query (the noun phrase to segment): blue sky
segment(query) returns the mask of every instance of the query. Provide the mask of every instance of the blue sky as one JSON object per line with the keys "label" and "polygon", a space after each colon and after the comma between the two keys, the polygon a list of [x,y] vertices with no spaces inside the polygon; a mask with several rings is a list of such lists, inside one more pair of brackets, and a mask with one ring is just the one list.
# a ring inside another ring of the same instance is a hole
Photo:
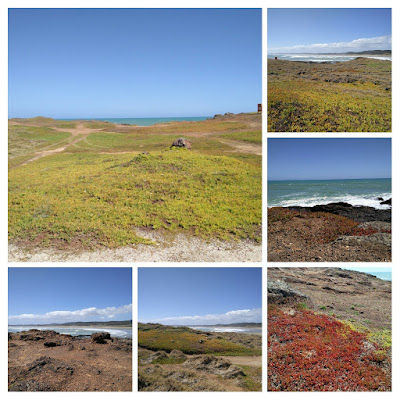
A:
{"label": "blue sky", "polygon": [[247,322],[261,322],[261,308],[262,304],[261,291],[261,268],[186,268],[139,268],[138,281],[138,316],[139,322],[157,322],[165,324],[175,324],[186,325]]}
{"label": "blue sky", "polygon": [[391,49],[391,9],[346,8],[308,9],[283,9],[268,9],[268,53],[305,53],[361,51],[372,50],[384,50]]}
{"label": "blue sky", "polygon": [[132,268],[74,268],[40,268],[9,268],[9,324],[38,324],[89,321],[127,320],[132,319],[131,309],[132,305]]}
{"label": "blue sky", "polygon": [[391,178],[391,139],[344,138],[296,139],[286,138],[288,139],[268,139],[268,180],[288,180],[353,179]]}
{"label": "blue sky", "polygon": [[9,117],[31,117],[39,115],[57,118],[210,116],[219,113],[256,111],[257,103],[261,103],[261,9],[10,9],[9,14]]}

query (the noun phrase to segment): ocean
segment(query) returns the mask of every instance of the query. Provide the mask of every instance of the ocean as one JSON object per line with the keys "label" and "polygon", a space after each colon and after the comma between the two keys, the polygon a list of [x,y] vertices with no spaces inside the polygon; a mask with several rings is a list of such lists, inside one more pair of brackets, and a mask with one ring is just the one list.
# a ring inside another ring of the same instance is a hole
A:
{"label": "ocean", "polygon": [[386,209],[391,207],[387,205],[379,205],[378,196],[386,200],[391,198],[391,178],[385,179],[359,179],[337,180],[315,180],[293,181],[268,181],[268,207],[307,206],[326,204],[334,202],[345,202],[355,206],[369,206],[378,209]]}
{"label": "ocean", "polygon": [[44,326],[9,326],[7,331],[13,333],[30,330],[30,329],[47,330],[53,330],[57,332],[62,334],[66,334],[74,336],[79,336],[84,335],[89,336],[93,333],[100,332],[108,332],[112,337],[119,338],[132,338],[132,329],[122,328],[111,328],[83,327],[76,327]]}
{"label": "ocean", "polygon": [[152,118],[83,118],[63,119],[61,120],[66,120],[70,121],[77,120],[85,120],[104,121],[117,124],[124,124],[144,126],[150,126],[155,124],[171,122],[176,121],[200,121],[212,118],[211,116],[206,116],[204,117],[164,117],[160,118],[156,117]]}
{"label": "ocean", "polygon": [[367,273],[375,276],[380,279],[388,281],[392,281],[392,273],[390,272],[372,271]]}
{"label": "ocean", "polygon": [[385,56],[363,55],[345,55],[323,54],[268,54],[266,58],[273,59],[277,57],[282,60],[296,61],[317,62],[321,63],[322,62],[338,62],[349,61],[361,56],[367,58],[372,58],[382,60],[387,60],[391,61],[393,57],[389,56]]}
{"label": "ocean", "polygon": [[261,334],[262,332],[262,328],[256,328],[236,327],[232,326],[232,327],[210,326],[188,326],[189,328],[206,332],[221,332],[221,333],[225,332],[242,333]]}

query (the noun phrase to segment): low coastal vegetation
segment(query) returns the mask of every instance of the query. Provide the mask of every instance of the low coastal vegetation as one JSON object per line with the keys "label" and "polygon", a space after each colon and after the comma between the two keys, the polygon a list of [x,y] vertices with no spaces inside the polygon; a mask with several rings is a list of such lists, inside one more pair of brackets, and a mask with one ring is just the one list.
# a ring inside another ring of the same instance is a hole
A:
{"label": "low coastal vegetation", "polygon": [[179,350],[186,354],[209,354],[221,356],[261,356],[261,348],[249,347],[242,344],[233,342],[222,336],[224,335],[214,335],[184,327],[172,327],[160,325],[154,325],[150,324],[146,325],[139,324],[138,339],[138,343],[140,347],[155,351],[161,350],[169,352],[173,350]]}
{"label": "low coastal vegetation", "polygon": [[311,63],[281,60],[268,60],[268,131],[273,132],[391,132],[391,61],[362,58],[358,58],[351,61],[335,63]]}
{"label": "low coastal vegetation", "polygon": [[156,324],[139,324],[138,337],[138,375],[139,391],[260,391],[262,375],[261,364],[261,336],[248,334],[203,332],[185,327],[175,327]]}
{"label": "low coastal vegetation", "polygon": [[268,390],[273,391],[391,391],[391,282],[380,279],[370,274],[338,268],[325,267],[305,268],[275,268],[269,267],[268,273]]}
{"label": "low coastal vegetation", "polygon": [[268,348],[269,352],[268,363],[268,389],[272,391],[391,391],[389,349],[382,346],[368,338],[367,334],[358,331],[332,317],[306,310],[299,310],[290,314],[285,313],[275,306],[270,306],[268,313]]}
{"label": "low coastal vegetation", "polygon": [[[223,240],[249,239],[255,242],[261,241],[261,116],[256,114],[227,115],[205,121],[171,123],[145,127],[117,125],[98,121],[56,121],[48,118],[10,119],[9,159],[9,238],[24,246],[46,246],[83,248],[108,247],[113,248],[131,244],[152,242],[139,234],[138,229],[158,230],[166,233],[182,232],[188,235],[196,235],[205,239],[219,238]],[[173,141],[183,135],[187,136],[193,144],[192,151],[170,147]],[[242,149],[249,141],[256,149]]]}

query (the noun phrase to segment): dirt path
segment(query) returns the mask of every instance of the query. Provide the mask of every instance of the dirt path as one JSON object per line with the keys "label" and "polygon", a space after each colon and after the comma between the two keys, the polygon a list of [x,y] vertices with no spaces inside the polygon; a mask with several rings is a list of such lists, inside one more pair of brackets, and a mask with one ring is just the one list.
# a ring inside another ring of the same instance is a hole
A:
{"label": "dirt path", "polygon": [[[64,151],[69,147],[79,142],[87,137],[90,133],[94,132],[101,131],[101,129],[93,129],[85,127],[83,124],[78,124],[76,128],[71,129],[63,128],[51,127],[54,131],[67,132],[71,134],[71,138],[65,145],[49,150],[42,150],[34,153],[34,156],[20,165],[26,165],[30,163],[46,156],[55,154],[60,153]],[[39,125],[26,125],[28,126],[39,127]]]}
{"label": "dirt path", "polygon": [[262,356],[223,356],[223,358],[229,360],[232,364],[237,365],[255,367],[261,367],[262,365]]}
{"label": "dirt path", "polygon": [[[243,142],[231,140],[225,140],[219,139],[221,143],[227,144],[235,149],[234,152],[247,153],[255,154],[258,155],[262,155],[262,146],[257,144]],[[233,150],[229,150],[230,153]]]}

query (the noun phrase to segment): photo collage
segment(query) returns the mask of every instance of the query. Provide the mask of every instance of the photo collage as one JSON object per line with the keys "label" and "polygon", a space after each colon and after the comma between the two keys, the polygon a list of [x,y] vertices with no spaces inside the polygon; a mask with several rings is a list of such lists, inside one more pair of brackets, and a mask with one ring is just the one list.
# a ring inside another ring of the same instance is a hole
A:
{"label": "photo collage", "polygon": [[66,7],[10,2],[1,8],[7,20],[6,50],[7,108],[8,189],[4,200],[9,240],[4,249],[2,320],[8,324],[8,357],[2,350],[4,394],[44,392],[66,392],[84,399],[101,391],[108,400],[116,392],[125,392],[119,396],[167,396],[162,392],[207,392],[212,396],[226,396],[220,392],[261,393],[253,396],[286,396],[275,392],[350,392],[385,392],[396,394],[396,344],[392,347],[392,331],[396,331],[396,291],[392,291],[392,263],[399,259],[392,241],[392,177],[396,177],[396,107],[396,80],[392,73],[392,23],[397,13],[395,2],[383,1],[380,8],[348,3],[288,2],[220,2],[198,6],[135,2],[89,4],[72,2]]}

